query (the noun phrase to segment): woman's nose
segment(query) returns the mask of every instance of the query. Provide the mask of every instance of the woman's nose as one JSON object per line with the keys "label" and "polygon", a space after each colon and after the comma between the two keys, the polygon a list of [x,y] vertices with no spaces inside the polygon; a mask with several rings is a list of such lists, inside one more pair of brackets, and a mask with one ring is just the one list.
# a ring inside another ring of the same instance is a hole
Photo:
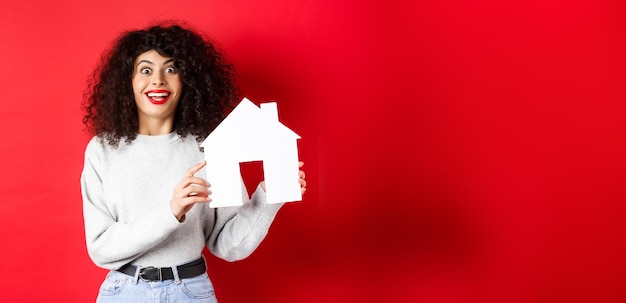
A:
{"label": "woman's nose", "polygon": [[162,76],[157,74],[156,73],[152,80],[152,84],[155,86],[160,86],[165,84],[165,81],[164,81]]}

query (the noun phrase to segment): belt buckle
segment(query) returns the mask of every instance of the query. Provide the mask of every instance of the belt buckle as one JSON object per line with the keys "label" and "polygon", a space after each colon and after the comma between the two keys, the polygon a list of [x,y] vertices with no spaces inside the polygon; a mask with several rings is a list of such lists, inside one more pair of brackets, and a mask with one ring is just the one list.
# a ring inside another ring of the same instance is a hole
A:
{"label": "belt buckle", "polygon": [[[141,280],[145,282],[160,281],[164,280],[162,278],[162,272],[161,268],[157,268],[152,266],[150,266],[141,269],[139,275],[140,280]],[[156,279],[148,277],[144,277],[144,273],[145,274],[149,276],[151,275],[149,274],[155,271],[158,272],[158,279]]]}

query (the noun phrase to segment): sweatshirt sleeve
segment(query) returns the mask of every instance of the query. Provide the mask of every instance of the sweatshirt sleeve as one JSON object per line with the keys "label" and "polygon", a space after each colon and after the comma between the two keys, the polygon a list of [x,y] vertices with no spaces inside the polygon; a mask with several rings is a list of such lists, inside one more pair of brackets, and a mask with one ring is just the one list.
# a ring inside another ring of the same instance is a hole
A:
{"label": "sweatshirt sleeve", "polygon": [[207,247],[215,256],[231,262],[243,259],[249,256],[259,245],[268,233],[271,224],[280,208],[285,203],[268,204],[266,200],[266,195],[260,184],[250,199],[247,198],[248,195],[244,188],[245,200],[248,200],[242,206],[234,207],[225,207],[212,209],[215,213],[215,220],[211,230],[208,234]]}
{"label": "sweatshirt sleeve", "polygon": [[81,190],[83,202],[83,211],[87,249],[90,257],[95,264],[105,269],[117,269],[135,259],[165,239],[179,224],[169,207],[157,207],[147,211],[142,215],[142,219],[131,222],[119,222],[111,210],[111,206],[106,200],[104,192],[102,175],[103,171],[101,160],[101,146],[93,139],[86,149],[84,166],[81,176]]}

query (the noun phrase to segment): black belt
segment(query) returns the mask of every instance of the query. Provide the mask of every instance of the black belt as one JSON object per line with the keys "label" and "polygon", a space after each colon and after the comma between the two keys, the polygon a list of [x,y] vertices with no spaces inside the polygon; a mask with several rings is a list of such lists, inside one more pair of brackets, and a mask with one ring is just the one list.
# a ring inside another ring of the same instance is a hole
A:
{"label": "black belt", "polygon": [[[139,271],[139,278],[143,281],[150,282],[174,279],[174,274],[171,267],[156,268],[151,266],[149,267],[142,267]],[[206,266],[204,258],[202,257],[196,260],[176,267],[180,279],[191,278],[202,274],[206,272]],[[138,267],[128,264],[120,268],[118,271],[134,277]]]}

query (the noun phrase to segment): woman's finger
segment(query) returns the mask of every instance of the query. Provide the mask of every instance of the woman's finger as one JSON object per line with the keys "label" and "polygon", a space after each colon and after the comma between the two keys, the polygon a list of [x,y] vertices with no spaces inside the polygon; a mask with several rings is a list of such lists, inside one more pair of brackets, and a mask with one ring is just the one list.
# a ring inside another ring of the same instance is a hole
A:
{"label": "woman's finger", "polygon": [[198,185],[206,187],[210,187],[210,183],[204,179],[199,177],[192,177],[186,176],[178,185],[178,189],[181,190],[191,185]]}
{"label": "woman's finger", "polygon": [[206,161],[202,161],[200,162],[188,169],[187,173],[186,174],[187,177],[191,177],[193,176],[200,170],[206,166]]}

